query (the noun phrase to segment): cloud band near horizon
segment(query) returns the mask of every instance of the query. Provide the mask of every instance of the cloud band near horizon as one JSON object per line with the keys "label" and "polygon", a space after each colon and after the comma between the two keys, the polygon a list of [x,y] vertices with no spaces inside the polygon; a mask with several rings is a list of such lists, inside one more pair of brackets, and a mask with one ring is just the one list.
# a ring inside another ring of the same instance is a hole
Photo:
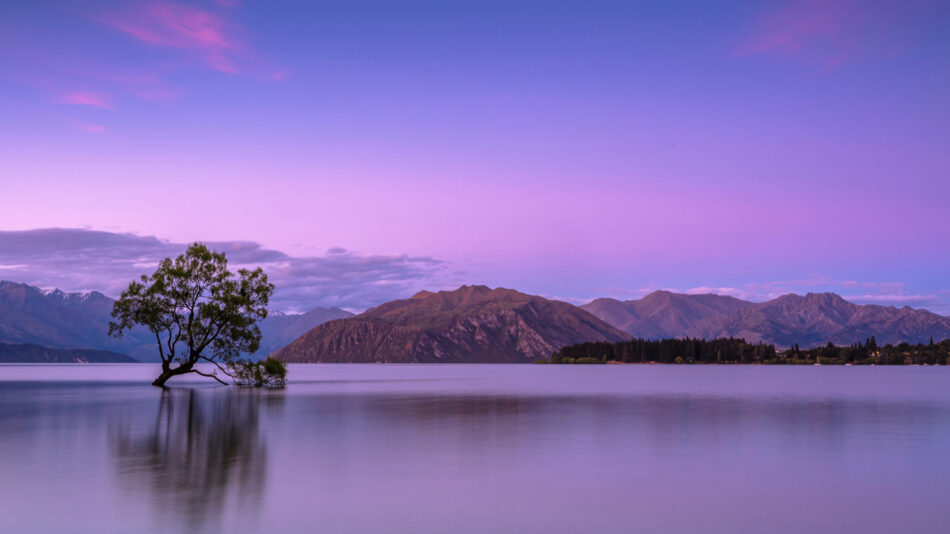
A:
{"label": "cloud band near horizon", "polygon": [[[402,255],[375,255],[354,253],[341,248],[332,248],[323,256],[295,257],[250,241],[205,242],[212,249],[226,253],[232,270],[243,267],[262,267],[276,287],[271,307],[284,312],[304,312],[319,306],[361,310],[389,300],[406,297],[423,288],[440,287],[446,283],[445,262],[429,257]],[[99,291],[114,298],[133,280],[144,274],[152,273],[161,259],[182,254],[188,245],[161,240],[155,237],[92,230],[51,228],[22,231],[0,231],[0,279],[69,291]]]}
{"label": "cloud band near horizon", "polygon": [[[396,299],[406,298],[419,291],[453,289],[463,284],[477,284],[489,282],[461,266],[429,256],[360,254],[335,246],[321,256],[293,256],[252,241],[206,241],[209,248],[227,253],[231,269],[263,267],[276,287],[272,308],[286,312],[304,312],[319,306],[359,311]],[[188,245],[148,236],[84,229],[51,228],[19,231],[0,231],[0,279],[67,291],[98,291],[115,298],[130,281],[153,271],[161,259],[181,254]],[[923,307],[944,315],[950,311],[950,291],[943,290],[932,293],[909,292],[904,283],[840,280],[816,273],[798,279],[738,284],[730,286],[700,285],[673,287],[650,285],[637,288],[605,287],[580,290],[577,295],[557,295],[541,290],[537,294],[579,305],[602,296],[623,300],[640,298],[658,289],[690,294],[713,293],[758,302],[769,300],[789,293],[834,292],[855,303]]]}

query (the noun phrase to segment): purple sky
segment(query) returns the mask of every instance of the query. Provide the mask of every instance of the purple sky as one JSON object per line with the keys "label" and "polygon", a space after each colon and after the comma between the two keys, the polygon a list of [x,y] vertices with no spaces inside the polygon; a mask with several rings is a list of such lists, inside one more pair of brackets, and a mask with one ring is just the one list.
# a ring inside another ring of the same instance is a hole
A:
{"label": "purple sky", "polygon": [[945,2],[809,1],[749,2],[279,2],[223,0],[198,2],[50,1],[0,2],[0,231],[0,278],[75,289],[113,289],[115,270],[69,275],[62,232],[21,232],[41,228],[80,228],[110,233],[80,233],[106,249],[84,248],[88,262],[123,253],[126,239],[158,237],[150,255],[190,241],[243,242],[287,258],[284,279],[287,309],[328,303],[357,309],[420,289],[481,282],[579,302],[598,296],[634,298],[656,288],[721,292],[758,300],[789,292],[834,290],[856,301],[918,306],[950,315],[950,4]]}

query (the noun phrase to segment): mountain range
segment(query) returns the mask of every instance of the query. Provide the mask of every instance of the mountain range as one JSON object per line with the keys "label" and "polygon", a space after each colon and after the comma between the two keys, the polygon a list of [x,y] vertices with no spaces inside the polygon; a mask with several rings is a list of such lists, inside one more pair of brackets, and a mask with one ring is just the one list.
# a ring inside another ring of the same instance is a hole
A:
{"label": "mountain range", "polygon": [[108,328],[113,300],[99,292],[67,293],[58,290],[48,291],[24,284],[0,281],[0,342],[30,344],[56,349],[92,349],[123,353],[141,359],[153,354],[154,338],[146,328],[135,328],[119,339],[108,336]]}
{"label": "mountain range", "polygon": [[874,336],[879,344],[917,343],[950,338],[950,319],[925,310],[902,307],[854,304],[833,293],[809,293],[803,296],[790,294],[763,303],[754,303],[730,297],[709,294],[692,295],[658,291],[637,300],[598,299],[581,307],[634,337],[649,339],[669,337],[688,337],[710,339],[721,337],[741,337],[751,342],[768,342],[780,347],[800,346],[809,347],[830,342],[841,345],[848,345]]}
{"label": "mountain range", "polygon": [[497,363],[523,363],[548,358],[563,346],[588,341],[619,341],[629,338],[626,334],[583,310],[570,304],[502,288],[492,289],[485,286],[463,286],[453,291],[421,292],[408,299],[389,302],[351,318],[331,321],[317,326],[274,355],[287,362],[408,363],[451,362],[458,363],[492,362]]}
{"label": "mountain range", "polygon": [[[749,341],[771,343],[782,349],[797,344],[804,348],[832,342],[844,346],[874,336],[878,344],[916,343],[950,338],[950,319],[918,308],[855,304],[831,293],[790,294],[759,303],[713,294],[696,295],[657,291],[636,300],[597,299],[580,307],[508,289],[464,285],[455,291],[421,292],[411,298],[385,303],[356,316],[338,308],[317,308],[301,315],[273,312],[261,324],[262,344],[255,356],[274,354],[288,362],[526,362],[546,358],[564,346],[587,341],[619,341],[630,337],[650,339],[690,337],[698,338],[741,337]],[[141,361],[157,361],[154,337],[146,328],[134,329],[118,340],[107,335],[113,300],[100,292],[74,293],[44,290],[24,284],[0,281],[0,343],[19,344],[16,350],[44,361],[79,361],[101,361],[113,361],[111,354],[122,353]],[[100,354],[36,356],[36,350],[25,345],[48,349],[80,349],[110,353]],[[12,348],[6,347],[7,358],[14,357]]]}
{"label": "mountain range", "polygon": [[[52,349],[88,349],[122,353],[141,361],[158,361],[154,335],[144,327],[134,328],[119,339],[108,336],[108,325],[114,300],[99,292],[67,293],[57,290],[50,291],[20,283],[0,281],[0,342],[36,345]],[[260,325],[262,335],[261,346],[255,355],[261,356],[281,348],[312,328],[328,320],[349,317],[353,314],[337,308],[316,308],[304,314],[271,313]]]}

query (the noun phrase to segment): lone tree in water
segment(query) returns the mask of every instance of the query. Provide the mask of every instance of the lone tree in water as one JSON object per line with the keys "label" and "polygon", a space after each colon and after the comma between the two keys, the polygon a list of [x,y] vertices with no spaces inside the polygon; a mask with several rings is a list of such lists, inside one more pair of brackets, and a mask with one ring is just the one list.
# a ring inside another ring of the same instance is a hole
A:
{"label": "lone tree in water", "polygon": [[[241,268],[235,275],[227,269],[227,260],[224,253],[210,251],[204,244],[196,243],[175,259],[165,258],[151,276],[142,276],[140,281],[133,281],[114,304],[109,334],[118,337],[137,324],[146,326],[154,334],[162,364],[162,372],[151,385],[162,387],[171,376],[193,373],[213,378],[225,385],[217,371],[244,383],[240,375],[250,367],[264,368],[263,364],[239,360],[241,353],[253,353],[258,349],[261,335],[257,322],[267,317],[267,305],[274,288],[260,267],[252,271]],[[209,373],[198,369],[198,363],[212,364],[217,368]],[[282,386],[282,375],[264,383]],[[283,363],[274,360],[283,372]]]}

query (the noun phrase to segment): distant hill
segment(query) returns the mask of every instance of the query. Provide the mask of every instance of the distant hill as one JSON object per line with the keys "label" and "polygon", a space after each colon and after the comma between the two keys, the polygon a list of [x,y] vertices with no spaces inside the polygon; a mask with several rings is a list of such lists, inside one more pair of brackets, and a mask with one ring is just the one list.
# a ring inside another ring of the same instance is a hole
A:
{"label": "distant hill", "polygon": [[830,342],[847,345],[875,336],[879,344],[907,342],[913,343],[928,342],[931,337],[938,340],[950,337],[950,319],[925,310],[887,306],[854,304],[833,293],[810,293],[804,296],[789,294],[767,302],[755,303],[725,296],[679,294],[666,291],[656,291],[639,300],[621,301],[603,298],[581,306],[605,321],[637,338],[654,339],[691,337],[709,340],[724,337],[741,337],[750,342],[763,342],[787,347],[797,344],[805,348]]}
{"label": "distant hill", "polygon": [[463,286],[456,290],[435,293],[423,291],[408,299],[389,302],[348,319],[330,321],[311,330],[277,353],[276,357],[289,362],[391,362],[396,363],[427,362],[527,362],[548,358],[561,347],[586,341],[620,341],[629,337],[586,311],[569,304],[502,288],[493,289],[483,286]]}
{"label": "distant hill", "polygon": [[[135,328],[118,339],[108,336],[108,325],[114,300],[98,292],[66,293],[58,290],[48,291],[24,284],[0,281],[0,342],[33,344],[58,349],[94,349],[128,354],[141,361],[159,361],[153,333],[142,327]],[[329,319],[348,317],[353,315],[338,308],[317,308],[305,314],[286,314],[275,312],[260,324],[262,335],[261,349],[253,356],[263,356],[284,346],[308,330]]]}
{"label": "distant hill", "polygon": [[674,293],[667,291],[655,291],[640,299],[623,301],[607,298],[597,299],[581,307],[599,318],[636,338],[657,339],[681,337],[688,328],[699,321],[707,318],[732,313],[755,304],[728,296],[709,294],[694,295]]}
{"label": "distant hill", "polygon": [[0,363],[138,363],[138,361],[126,355],[109,351],[77,349],[53,349],[31,344],[18,344],[0,343]]}
{"label": "distant hill", "polygon": [[742,337],[751,342],[762,341],[785,347],[796,344],[807,347],[831,342],[845,346],[875,335],[878,345],[902,343],[926,343],[932,338],[938,340],[950,338],[950,319],[925,310],[902,307],[854,304],[833,293],[810,293],[804,296],[791,294],[766,302],[743,308],[730,314],[709,317],[694,324],[684,331],[683,335],[708,339],[733,336]]}

